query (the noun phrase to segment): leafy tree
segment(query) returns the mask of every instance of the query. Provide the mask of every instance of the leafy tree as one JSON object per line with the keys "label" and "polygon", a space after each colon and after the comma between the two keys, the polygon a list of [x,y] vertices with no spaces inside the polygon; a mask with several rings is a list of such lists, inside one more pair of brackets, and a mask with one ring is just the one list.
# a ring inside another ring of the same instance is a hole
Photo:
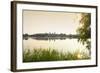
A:
{"label": "leafy tree", "polygon": [[90,41],[91,35],[91,14],[89,13],[81,13],[80,26],[79,28],[78,26],[77,32],[79,36],[78,41],[84,43],[82,44],[86,44],[86,48],[90,49],[91,47],[91,39]]}

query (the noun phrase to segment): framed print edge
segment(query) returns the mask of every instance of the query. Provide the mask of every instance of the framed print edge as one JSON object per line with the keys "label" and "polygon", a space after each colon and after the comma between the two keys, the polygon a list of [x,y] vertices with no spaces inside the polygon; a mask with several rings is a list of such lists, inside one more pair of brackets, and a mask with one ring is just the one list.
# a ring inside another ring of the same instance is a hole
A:
{"label": "framed print edge", "polygon": [[11,4],[11,71],[16,71],[16,39],[17,41],[16,36],[16,3],[12,1]]}
{"label": "framed print edge", "polygon": [[95,9],[96,7],[96,66],[98,66],[98,7],[96,5]]}
{"label": "framed print edge", "polygon": [[[98,42],[97,44],[98,40],[98,36],[97,38],[98,34],[98,32],[97,28],[98,28],[97,24],[98,20],[97,15],[98,17],[97,13],[98,15],[97,11],[98,13],[97,9],[98,11],[97,6],[91,6],[85,5],[81,5],[67,4],[63,4],[49,3],[35,2],[31,2],[17,1],[12,1],[11,4],[11,71],[15,72],[24,71],[30,71],[45,70],[60,69],[66,69],[73,68],[77,68],[92,67],[96,67],[98,64],[98,44],[97,46]],[[88,65],[76,66],[72,66],[58,67],[43,68],[38,68],[24,69],[17,69],[17,4],[28,4],[43,5],[57,6],[61,6],[68,7],[66,6],[73,7],[80,7],[91,8],[95,8],[96,10],[96,16],[95,14],[96,18],[95,22],[96,20],[95,26],[96,24],[96,28],[95,32],[96,30],[96,36],[95,34],[96,38],[95,41],[96,39],[95,43],[96,42],[95,48],[96,46],[96,51],[95,49],[96,53],[96,58],[95,62],[97,62],[93,65]]]}

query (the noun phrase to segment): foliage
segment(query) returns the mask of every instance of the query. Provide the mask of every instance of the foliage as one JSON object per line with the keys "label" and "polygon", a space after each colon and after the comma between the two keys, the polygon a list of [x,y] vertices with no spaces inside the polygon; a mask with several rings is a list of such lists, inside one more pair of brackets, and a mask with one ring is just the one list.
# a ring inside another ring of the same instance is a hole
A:
{"label": "foliage", "polygon": [[[52,61],[65,60],[74,60],[85,59],[89,59],[89,57],[85,54],[84,54],[81,56],[78,55],[81,54],[77,51],[76,51],[72,53],[68,52],[69,53],[60,52],[54,49],[50,48],[43,48],[45,49],[41,48],[34,48],[33,50],[29,50],[28,48],[28,50],[24,50],[23,55],[23,62],[33,62],[46,61]],[[83,56],[83,57],[82,58],[82,56]]]}
{"label": "foliage", "polygon": [[90,40],[91,36],[91,14],[89,13],[81,13],[80,26],[77,30],[77,32],[79,36],[79,37],[78,41],[83,42],[81,43],[86,44],[86,46],[89,50],[91,48],[91,44],[90,46],[91,42]]}

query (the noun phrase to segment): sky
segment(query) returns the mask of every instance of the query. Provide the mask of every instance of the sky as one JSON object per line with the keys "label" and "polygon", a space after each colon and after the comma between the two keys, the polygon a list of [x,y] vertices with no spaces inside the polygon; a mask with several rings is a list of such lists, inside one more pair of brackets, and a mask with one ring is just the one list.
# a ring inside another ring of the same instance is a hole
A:
{"label": "sky", "polygon": [[60,34],[58,33],[72,34],[76,34],[76,31],[79,25],[80,15],[80,13],[77,13],[73,12],[75,13],[69,12],[60,12],[46,11],[35,11],[27,10],[23,10],[23,34],[28,33],[28,34],[43,33],[56,33]]}

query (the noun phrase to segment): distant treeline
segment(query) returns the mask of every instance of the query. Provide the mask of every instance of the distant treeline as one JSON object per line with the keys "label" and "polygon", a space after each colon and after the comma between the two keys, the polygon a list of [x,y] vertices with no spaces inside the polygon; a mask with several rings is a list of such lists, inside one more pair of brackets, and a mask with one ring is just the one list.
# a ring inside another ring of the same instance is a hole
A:
{"label": "distant treeline", "polygon": [[23,37],[31,37],[44,38],[51,38],[49,37],[54,38],[60,37],[61,39],[62,37],[65,38],[63,37],[68,38],[66,37],[73,38],[78,38],[78,35],[70,34],[66,34],[62,33],[58,34],[54,33],[36,33],[38,34],[33,34],[31,35],[27,34],[23,34]]}

